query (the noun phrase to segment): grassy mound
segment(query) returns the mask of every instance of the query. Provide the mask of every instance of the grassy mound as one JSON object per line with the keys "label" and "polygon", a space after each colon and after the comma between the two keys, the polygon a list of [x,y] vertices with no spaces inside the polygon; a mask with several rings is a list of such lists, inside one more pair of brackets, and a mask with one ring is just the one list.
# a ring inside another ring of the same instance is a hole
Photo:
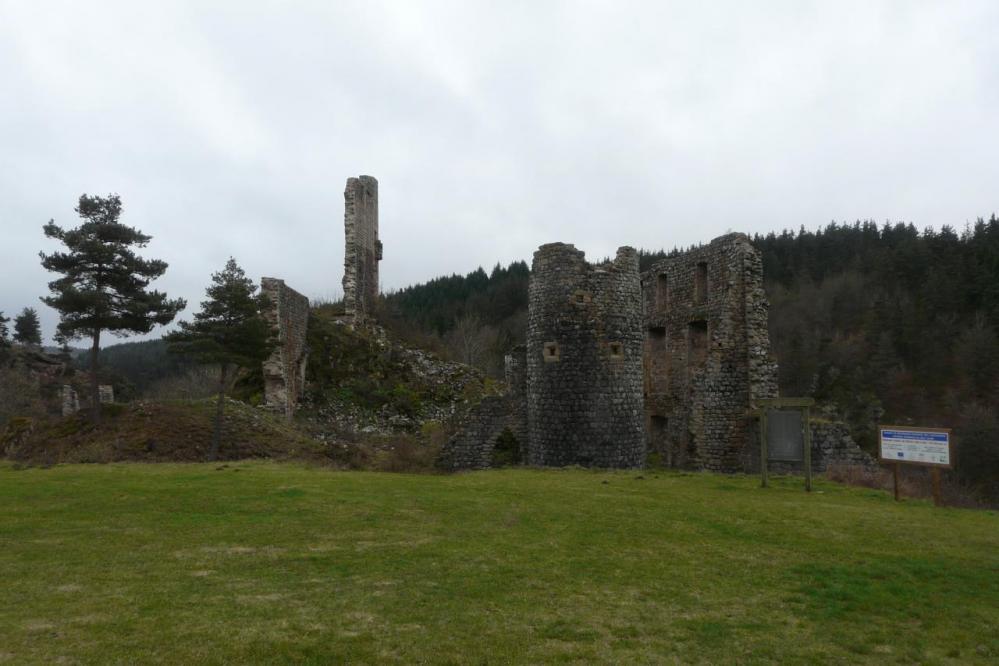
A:
{"label": "grassy mound", "polygon": [[[0,449],[6,449],[6,455],[13,460],[38,464],[131,461],[154,462],[200,462],[206,459],[212,438],[215,403],[214,399],[201,401],[147,402],[106,406],[100,427],[93,426],[84,414],[33,423],[25,436],[25,423],[18,423],[18,430],[10,429],[8,436],[18,441],[0,442]],[[220,460],[256,458],[322,460],[327,457],[327,448],[303,433],[280,416],[229,399],[226,405]]]}
{"label": "grassy mound", "polygon": [[105,465],[23,469],[0,463],[0,572],[0,661],[15,663],[743,663],[994,664],[999,656],[999,517],[995,513],[935,508],[923,500],[894,503],[885,492],[840,486],[819,480],[812,494],[802,492],[800,479],[775,479],[771,489],[759,489],[757,479],[700,474],[511,470],[444,476],[339,472],[287,464],[248,462],[220,465]]}
{"label": "grassy mound", "polygon": [[395,414],[420,420],[438,418],[441,408],[451,409],[455,403],[476,399],[493,389],[478,370],[461,364],[442,361],[429,352],[410,348],[393,339],[386,333],[352,328],[339,323],[336,311],[326,307],[319,307],[310,312],[308,333],[309,361],[306,369],[310,399],[317,405],[353,405],[369,411],[387,410]]}

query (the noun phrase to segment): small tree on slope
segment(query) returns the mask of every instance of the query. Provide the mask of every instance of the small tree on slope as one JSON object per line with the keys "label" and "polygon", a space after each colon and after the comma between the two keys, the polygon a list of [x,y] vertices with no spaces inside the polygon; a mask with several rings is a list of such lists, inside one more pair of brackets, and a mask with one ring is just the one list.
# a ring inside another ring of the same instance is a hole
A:
{"label": "small tree on slope", "polygon": [[274,346],[269,325],[260,312],[265,303],[263,295],[256,295],[257,287],[231,257],[223,270],[212,275],[212,284],[205,289],[208,300],[201,302],[201,311],[195,314],[193,322],[179,322],[180,330],[164,336],[170,351],[190,355],[199,363],[219,365],[219,380],[213,436],[209,459],[214,461],[218,456],[222,434],[225,394],[230,370],[251,367],[266,360]]}
{"label": "small tree on slope", "polygon": [[90,381],[94,423],[100,422],[100,406],[97,371],[102,331],[108,331],[117,336],[148,333],[155,326],[168,324],[186,304],[183,299],[168,299],[165,293],[146,290],[150,282],[164,274],[168,264],[160,260],[146,260],[136,255],[132,247],[146,247],[151,237],[120,223],[121,201],[117,194],[102,197],[83,194],[75,210],[84,221],[77,229],[64,230],[51,221],[43,227],[46,237],[59,240],[66,246],[67,252],[40,253],[42,266],[64,276],[48,284],[52,295],[41,300],[59,312],[61,317],[58,331],[68,339],[88,338],[92,341],[90,359]]}
{"label": "small tree on slope", "polygon": [[37,311],[33,308],[25,307],[19,315],[15,317],[14,324],[14,340],[25,345],[41,345],[41,334],[40,323]]}

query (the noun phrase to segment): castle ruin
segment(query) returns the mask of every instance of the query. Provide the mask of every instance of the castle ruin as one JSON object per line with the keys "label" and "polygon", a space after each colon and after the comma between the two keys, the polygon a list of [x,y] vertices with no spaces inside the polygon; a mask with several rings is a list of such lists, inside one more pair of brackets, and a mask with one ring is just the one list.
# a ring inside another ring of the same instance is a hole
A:
{"label": "castle ruin", "polygon": [[345,311],[355,322],[360,323],[371,317],[374,311],[379,291],[378,263],[382,258],[382,244],[378,237],[378,183],[374,177],[363,176],[348,178],[344,194],[345,202],[344,227],[345,231],[345,251],[343,284]]}
{"label": "castle ruin", "polygon": [[[506,358],[507,393],[484,398],[466,417],[461,430],[443,447],[439,463],[445,469],[485,469],[502,459],[497,443],[515,441],[519,461],[538,466],[577,465],[610,468],[642,468],[651,453],[667,466],[723,472],[754,471],[759,465],[754,419],[759,400],[777,397],[777,366],[770,353],[767,299],[763,288],[762,258],[744,234],[728,234],[699,247],[663,258],[640,274],[638,252],[622,246],[613,260],[591,265],[573,245],[552,242],[535,251],[529,285],[526,345],[514,348]],[[378,297],[378,263],[383,255],[378,233],[378,183],[374,177],[348,178],[345,191],[344,324],[358,325],[372,322]],[[262,289],[272,305],[266,314],[280,342],[264,366],[266,404],[292,415],[304,388],[309,301],[276,278],[263,278]],[[813,426],[813,440],[820,467],[826,460],[862,458],[857,446],[839,431]]]}

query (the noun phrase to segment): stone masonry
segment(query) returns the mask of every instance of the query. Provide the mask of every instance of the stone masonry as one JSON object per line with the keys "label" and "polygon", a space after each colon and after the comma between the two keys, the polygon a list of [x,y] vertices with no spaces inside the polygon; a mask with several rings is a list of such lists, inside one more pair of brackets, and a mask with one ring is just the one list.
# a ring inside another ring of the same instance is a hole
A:
{"label": "stone masonry", "polygon": [[379,291],[378,263],[382,258],[382,244],[378,237],[378,183],[374,177],[363,176],[348,178],[344,194],[345,202],[344,224],[345,228],[345,267],[343,281],[345,313],[357,323],[363,322],[373,314]]}
{"label": "stone masonry", "polygon": [[309,310],[308,298],[288,287],[281,279],[264,277],[261,281],[261,293],[267,297],[269,308],[263,313],[277,336],[277,345],[269,358],[263,365],[265,404],[269,407],[283,411],[290,419],[303,392],[308,351],[306,338]]}
{"label": "stone masonry", "polygon": [[731,234],[717,238],[707,245],[657,262],[642,277],[645,318],[644,389],[649,447],[669,466],[728,472],[742,471],[753,422],[750,413],[757,399],[777,397],[777,366],[770,353],[767,319],[769,306],[764,292],[761,257],[744,234]]}
{"label": "stone masonry", "polygon": [[544,466],[578,465],[615,468],[641,467],[645,462],[642,386],[642,305],[637,252],[631,247],[620,247],[614,260],[600,265],[589,265],[583,253],[571,245],[556,243],[541,246],[535,254],[529,286],[526,393],[528,434],[525,460],[530,464]]}

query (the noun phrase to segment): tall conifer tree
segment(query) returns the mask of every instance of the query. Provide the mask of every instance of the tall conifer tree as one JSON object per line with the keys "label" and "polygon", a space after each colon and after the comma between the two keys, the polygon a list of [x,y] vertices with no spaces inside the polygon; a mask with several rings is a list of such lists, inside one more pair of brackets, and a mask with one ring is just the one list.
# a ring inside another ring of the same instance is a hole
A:
{"label": "tall conifer tree", "polygon": [[195,314],[193,322],[179,322],[180,330],[164,336],[170,351],[190,355],[199,363],[219,365],[219,380],[213,437],[209,460],[215,460],[218,455],[222,433],[225,393],[230,371],[241,367],[246,368],[261,364],[269,355],[274,346],[270,326],[260,313],[266,303],[264,295],[256,295],[257,287],[231,257],[222,271],[212,275],[212,284],[205,289],[208,300],[201,302],[201,311]]}
{"label": "tall conifer tree", "polygon": [[64,276],[48,284],[52,295],[41,300],[61,313],[61,320],[57,330],[68,339],[91,338],[90,377],[94,422],[100,422],[100,406],[98,384],[98,362],[102,332],[107,331],[118,336],[148,333],[154,326],[168,324],[186,304],[183,299],[168,299],[165,293],[147,289],[150,282],[164,274],[168,264],[160,260],[148,260],[136,255],[133,248],[144,248],[152,238],[119,222],[122,207],[120,196],[113,194],[103,197],[83,194],[75,210],[84,221],[77,229],[64,230],[51,221],[43,227],[46,237],[59,240],[67,247],[66,252],[40,253],[43,267]]}

